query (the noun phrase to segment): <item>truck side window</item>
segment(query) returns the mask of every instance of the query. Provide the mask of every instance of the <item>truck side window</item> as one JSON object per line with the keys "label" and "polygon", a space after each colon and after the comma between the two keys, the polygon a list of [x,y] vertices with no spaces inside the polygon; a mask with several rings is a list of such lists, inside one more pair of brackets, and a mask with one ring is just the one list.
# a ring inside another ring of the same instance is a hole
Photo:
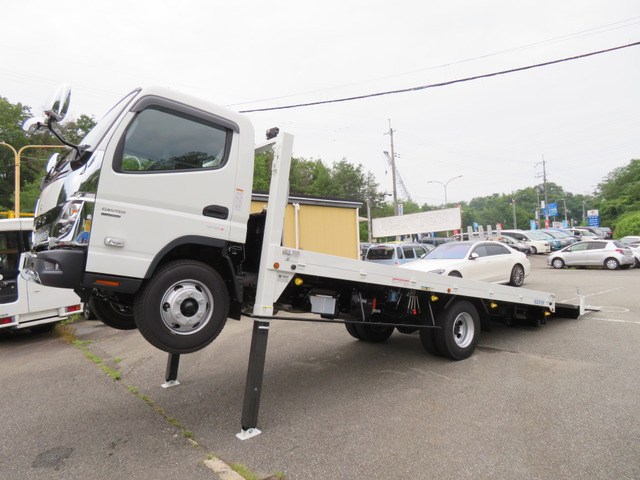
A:
{"label": "truck side window", "polygon": [[226,162],[229,152],[231,133],[229,129],[189,115],[159,107],[150,107],[138,113],[127,130],[123,147],[116,156],[114,168],[119,171],[130,172],[169,171],[219,168]]}
{"label": "truck side window", "polygon": [[16,277],[19,269],[19,258],[20,256],[18,232],[8,232],[0,232],[0,271],[6,279]]}

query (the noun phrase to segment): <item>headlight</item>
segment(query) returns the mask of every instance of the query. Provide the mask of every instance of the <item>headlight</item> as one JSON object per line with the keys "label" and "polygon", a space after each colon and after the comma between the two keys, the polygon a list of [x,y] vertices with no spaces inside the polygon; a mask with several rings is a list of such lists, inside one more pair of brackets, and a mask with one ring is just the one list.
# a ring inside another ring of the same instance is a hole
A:
{"label": "headlight", "polygon": [[78,244],[82,245],[88,243],[91,224],[91,219],[93,211],[93,202],[87,202],[80,200],[72,200],[63,205],[60,213],[53,226],[49,239],[50,246],[68,244]]}

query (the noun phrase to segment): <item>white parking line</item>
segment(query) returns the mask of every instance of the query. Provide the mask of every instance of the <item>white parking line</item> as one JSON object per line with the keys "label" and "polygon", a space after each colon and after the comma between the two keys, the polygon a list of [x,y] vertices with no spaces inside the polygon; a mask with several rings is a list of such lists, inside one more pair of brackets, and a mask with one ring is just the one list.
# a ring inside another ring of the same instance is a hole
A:
{"label": "white parking line", "polygon": [[609,322],[620,323],[629,323],[636,324],[640,325],[640,321],[624,320],[619,319],[599,318],[595,317],[591,317],[591,319],[596,320]]}

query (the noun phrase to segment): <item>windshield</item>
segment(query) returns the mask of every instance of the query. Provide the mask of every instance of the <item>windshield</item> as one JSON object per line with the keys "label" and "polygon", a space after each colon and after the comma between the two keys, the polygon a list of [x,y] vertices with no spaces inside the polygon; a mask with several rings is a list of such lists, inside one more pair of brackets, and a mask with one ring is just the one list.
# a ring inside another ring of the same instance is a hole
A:
{"label": "windshield", "polygon": [[546,232],[534,231],[530,231],[532,232],[529,232],[531,236],[541,240],[548,240],[551,235]]}
{"label": "windshield", "polygon": [[[89,133],[80,141],[81,151],[91,150],[96,147],[117,118],[131,100],[141,89],[136,89],[128,94],[106,113],[103,117]],[[53,172],[58,172],[64,169],[67,164],[75,160],[78,156],[78,151],[75,149],[71,149],[60,156]]]}
{"label": "windshield", "polygon": [[367,260],[386,260],[394,258],[395,248],[390,246],[385,246],[383,247],[371,247],[367,254]]}
{"label": "windshield", "polygon": [[421,258],[430,259],[464,259],[472,245],[466,244],[459,244],[453,243],[451,244],[444,244],[427,253],[427,254]]}

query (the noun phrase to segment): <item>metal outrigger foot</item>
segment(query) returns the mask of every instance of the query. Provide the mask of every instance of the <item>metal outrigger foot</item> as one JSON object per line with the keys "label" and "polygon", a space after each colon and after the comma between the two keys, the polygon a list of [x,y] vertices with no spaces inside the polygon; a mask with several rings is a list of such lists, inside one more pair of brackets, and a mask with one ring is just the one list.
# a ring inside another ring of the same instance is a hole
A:
{"label": "metal outrigger foot", "polygon": [[181,384],[177,380],[178,371],[180,356],[179,354],[169,353],[168,355],[166,372],[165,375],[165,383],[161,384],[162,388],[167,388],[177,386]]}
{"label": "metal outrigger foot", "polygon": [[270,323],[264,321],[254,320],[247,375],[242,416],[242,428],[240,433],[235,436],[242,441],[258,435],[262,432],[256,428],[257,424],[266,355],[267,343]]}

